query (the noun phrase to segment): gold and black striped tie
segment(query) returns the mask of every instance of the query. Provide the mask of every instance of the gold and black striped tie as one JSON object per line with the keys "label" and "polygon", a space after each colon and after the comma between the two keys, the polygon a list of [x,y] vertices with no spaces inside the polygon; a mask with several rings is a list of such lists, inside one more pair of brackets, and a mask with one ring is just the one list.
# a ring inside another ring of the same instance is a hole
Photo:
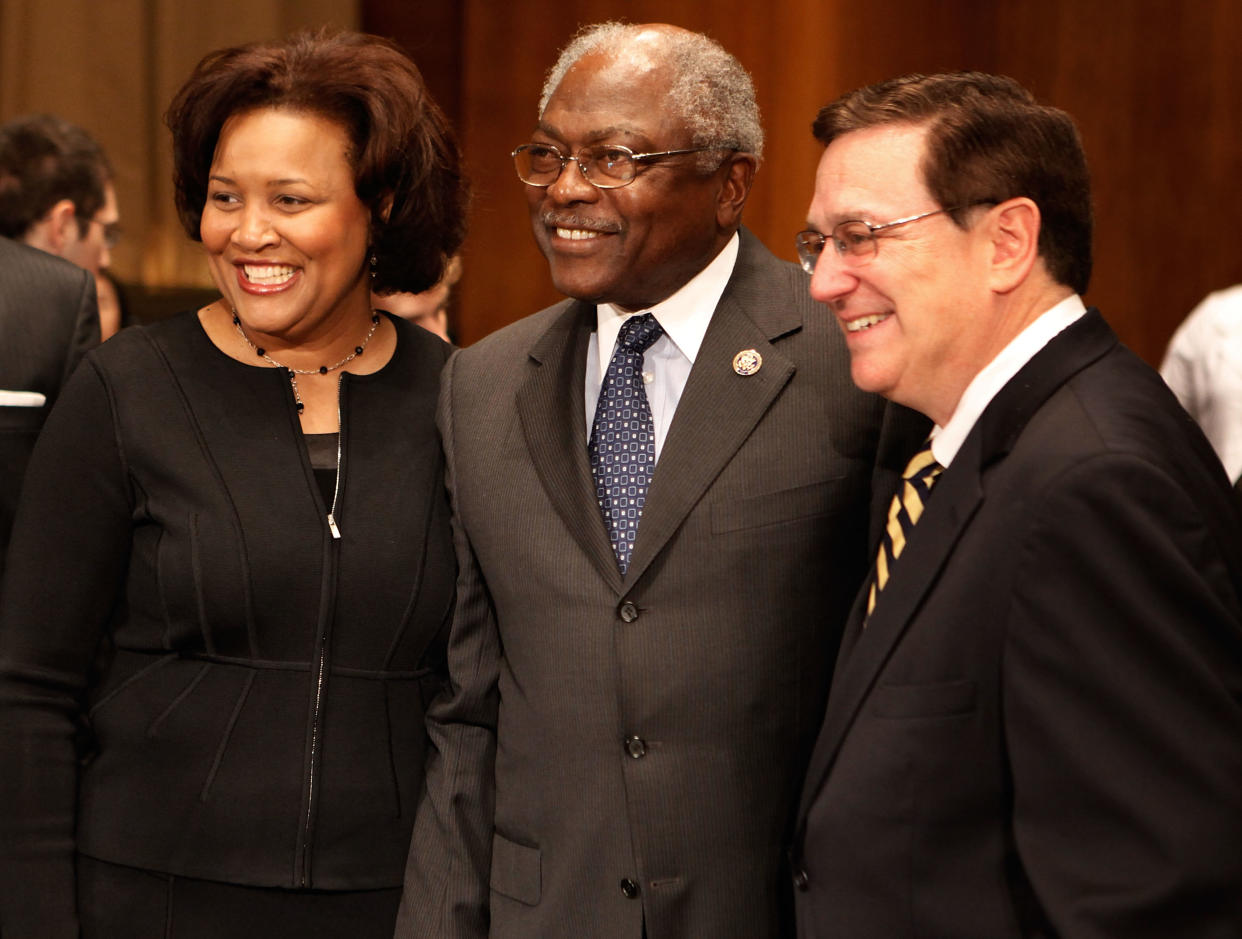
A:
{"label": "gold and black striped tie", "polygon": [[904,549],[906,541],[921,515],[932,486],[944,468],[934,459],[930,441],[911,459],[903,473],[903,485],[890,504],[885,532],[877,554],[875,570],[867,601],[867,617],[874,611],[878,596],[888,582],[893,565]]}

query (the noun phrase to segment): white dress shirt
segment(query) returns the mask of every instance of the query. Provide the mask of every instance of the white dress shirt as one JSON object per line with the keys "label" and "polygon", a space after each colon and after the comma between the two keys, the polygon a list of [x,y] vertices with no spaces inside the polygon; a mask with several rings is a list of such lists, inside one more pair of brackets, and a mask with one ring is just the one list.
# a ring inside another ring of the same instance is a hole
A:
{"label": "white dress shirt", "polygon": [[1217,452],[1231,480],[1237,480],[1242,473],[1242,284],[1209,294],[1189,315],[1173,335],[1160,371],[1182,405],[1197,421]]}
{"label": "white dress shirt", "polygon": [[1073,294],[1040,315],[1020,333],[986,366],[969,383],[950,418],[942,428],[938,425],[932,429],[932,452],[938,463],[947,468],[955,457],[966,437],[995,395],[1051,340],[1085,313],[1085,306],[1080,296]]}
{"label": "white dress shirt", "polygon": [[655,431],[655,448],[657,460],[711,318],[735,266],[740,240],[736,232],[718,255],[700,272],[669,298],[646,310],[628,312],[608,303],[597,306],[597,329],[591,336],[587,355],[585,387],[585,414],[588,439],[592,428],[603,379],[616,346],[617,335],[626,319],[647,312],[652,313],[665,332],[644,354],[644,383]]}

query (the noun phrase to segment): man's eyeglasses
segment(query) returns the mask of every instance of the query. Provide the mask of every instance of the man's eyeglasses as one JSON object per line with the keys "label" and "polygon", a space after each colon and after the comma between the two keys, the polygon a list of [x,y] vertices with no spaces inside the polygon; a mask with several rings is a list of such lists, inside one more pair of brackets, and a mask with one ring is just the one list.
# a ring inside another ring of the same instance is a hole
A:
{"label": "man's eyeglasses", "polygon": [[96,219],[91,219],[88,224],[97,225],[102,225],[104,241],[109,248],[115,247],[121,239],[123,232],[118,222],[105,223]]}
{"label": "man's eyeglasses", "polygon": [[517,147],[512,153],[517,174],[524,183],[531,186],[545,188],[553,184],[569,161],[576,162],[585,179],[599,189],[612,189],[626,186],[636,178],[638,164],[676,155],[729,149],[725,147],[703,147],[644,153],[636,153],[622,145],[597,145],[585,147],[572,156],[562,154],[556,147],[545,144],[528,144]]}
{"label": "man's eyeglasses", "polygon": [[982,201],[963,206],[939,209],[876,225],[860,220],[847,220],[834,227],[829,235],[813,230],[800,231],[795,237],[795,245],[801,266],[808,274],[813,274],[817,260],[830,239],[839,259],[848,266],[857,267],[870,263],[878,253],[878,240],[877,233],[933,216],[975,206],[994,203]]}

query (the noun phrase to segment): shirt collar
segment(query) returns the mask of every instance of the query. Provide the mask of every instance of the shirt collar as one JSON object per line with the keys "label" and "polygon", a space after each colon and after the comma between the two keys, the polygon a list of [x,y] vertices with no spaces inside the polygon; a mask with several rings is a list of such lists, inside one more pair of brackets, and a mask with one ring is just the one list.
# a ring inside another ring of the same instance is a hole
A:
{"label": "shirt collar", "polygon": [[932,431],[932,453],[942,466],[949,467],[968,434],[993,398],[1026,364],[1058,334],[1081,317],[1087,311],[1080,295],[1073,294],[1040,315],[1021,332],[986,366],[969,383],[945,427],[935,426]]}
{"label": "shirt collar", "polygon": [[597,305],[597,348],[600,375],[606,374],[620,328],[628,317],[650,311],[679,351],[693,364],[715,309],[733,272],[739,249],[740,239],[736,231],[717,256],[701,271],[672,295],[649,309],[631,312],[622,310],[609,302]]}

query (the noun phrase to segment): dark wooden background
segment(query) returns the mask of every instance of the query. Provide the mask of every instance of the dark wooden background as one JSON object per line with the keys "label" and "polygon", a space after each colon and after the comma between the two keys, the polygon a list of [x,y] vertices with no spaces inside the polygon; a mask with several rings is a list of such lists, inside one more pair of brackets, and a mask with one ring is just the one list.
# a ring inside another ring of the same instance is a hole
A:
{"label": "dark wooden background", "polygon": [[1242,160],[1242,4],[1234,0],[876,0],[864,3],[835,0],[714,0],[581,0],[561,3],[544,0],[362,0],[362,28],[398,38],[421,66],[436,96],[458,125],[476,192],[463,278],[453,311],[456,338],[464,345],[557,299],[530,234],[525,206],[508,154],[533,128],[539,88],[557,50],[580,25],[610,18],[666,21],[709,33],[738,57],[755,78],[767,133],[767,152],[744,220],[777,254],[792,260],[792,236],[802,225],[819,150],[808,127],[818,106],[852,87],[900,74],[973,68],[1013,75],[1044,101],[1069,110],[1081,128],[1093,173],[1097,223],[1095,276],[1087,300],[1099,306],[1129,344],[1152,363],[1157,362],[1173,329],[1204,293],[1242,280],[1242,255],[1238,238]]}

